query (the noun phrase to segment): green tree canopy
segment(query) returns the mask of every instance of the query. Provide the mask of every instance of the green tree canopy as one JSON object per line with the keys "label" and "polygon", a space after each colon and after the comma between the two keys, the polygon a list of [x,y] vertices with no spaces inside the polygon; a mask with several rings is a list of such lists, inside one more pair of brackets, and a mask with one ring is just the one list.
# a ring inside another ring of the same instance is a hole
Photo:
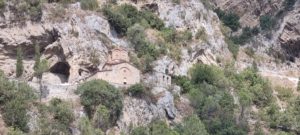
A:
{"label": "green tree canopy", "polygon": [[123,106],[122,101],[122,96],[120,90],[111,85],[107,82],[102,80],[93,80],[84,83],[77,88],[76,93],[80,94],[81,104],[84,106],[87,113],[91,119],[97,109],[98,106],[101,105],[105,106],[110,112],[110,121],[111,123],[115,123],[115,122],[120,115]]}

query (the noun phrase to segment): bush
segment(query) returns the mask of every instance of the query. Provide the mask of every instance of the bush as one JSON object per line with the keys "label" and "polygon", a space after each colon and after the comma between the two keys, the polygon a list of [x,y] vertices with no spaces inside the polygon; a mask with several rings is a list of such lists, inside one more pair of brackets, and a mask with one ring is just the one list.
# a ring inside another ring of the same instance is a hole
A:
{"label": "bush", "polygon": [[198,29],[198,30],[195,36],[196,39],[199,39],[205,42],[208,42],[208,36],[205,29],[203,27],[202,29]]}
{"label": "bush", "polygon": [[32,134],[36,134],[38,135],[45,134],[43,135],[50,134],[71,134],[70,127],[71,129],[71,124],[74,122],[75,118],[73,111],[70,105],[66,102],[60,99],[56,98],[55,98],[50,101],[49,105],[42,104],[38,104],[39,115],[38,122],[38,124],[37,122],[39,128],[35,130]]}
{"label": "bush", "polygon": [[96,128],[100,128],[104,131],[106,131],[111,125],[109,124],[111,124],[109,120],[111,119],[109,119],[110,117],[110,113],[108,109],[104,106],[103,105],[99,105],[97,108],[95,113],[93,117],[93,123]]}
{"label": "bush", "polygon": [[130,135],[178,135],[178,133],[170,128],[168,126],[165,122],[156,120],[154,121],[146,127],[137,127],[133,129],[130,133]]}
{"label": "bush", "polygon": [[176,77],[172,77],[174,78],[172,79],[175,84],[179,85],[182,89],[182,93],[188,93],[192,88],[193,90],[193,86],[190,80],[185,76],[174,76]]}
{"label": "bush", "polygon": [[164,27],[164,25],[163,21],[151,12],[147,11],[138,11],[134,6],[127,4],[122,4],[124,5],[117,6],[113,6],[109,5],[105,7],[103,11],[105,16],[107,17],[110,24],[116,31],[116,32],[122,36],[124,36],[126,33],[128,28],[133,26],[134,24],[139,23],[143,24],[146,23],[145,25],[149,25],[152,29],[153,28],[160,30]]}
{"label": "bush", "polygon": [[257,72],[254,68],[249,68],[247,69],[246,69],[237,76],[236,78],[238,82],[235,82],[236,85],[237,83],[237,89],[242,90],[243,88],[248,90],[247,91],[250,93],[253,103],[259,107],[264,107],[268,105],[272,102],[273,98],[272,94],[272,90],[268,81],[264,80]]}
{"label": "bush", "polygon": [[134,84],[136,85],[132,85],[132,86],[128,88],[128,92],[134,96],[139,96],[144,93],[145,89],[143,85],[141,84]]}
{"label": "bush", "polygon": [[294,10],[293,9],[295,4],[297,0],[285,0],[283,4],[284,4],[284,9],[288,11]]}
{"label": "bush", "polygon": [[0,9],[4,8],[5,6],[5,0],[0,0]]}
{"label": "bush", "polygon": [[166,42],[175,43],[176,41],[176,30],[173,28],[166,28],[162,30],[162,36],[165,40]]}
{"label": "bush", "polygon": [[237,58],[239,50],[239,46],[232,41],[231,39],[227,38],[225,38],[225,42],[227,43],[229,51],[230,51],[235,59]]}
{"label": "bush", "polygon": [[79,129],[81,133],[81,135],[104,135],[104,134],[101,130],[101,129],[94,128],[93,126],[87,117],[81,117],[79,123]]}
{"label": "bush", "polygon": [[263,15],[265,16],[261,16],[260,19],[260,26],[262,30],[272,30],[276,24],[276,20],[272,17],[268,15]]}
{"label": "bush", "polygon": [[29,117],[27,114],[27,110],[28,112],[30,106],[29,104],[35,100],[35,96],[34,92],[31,87],[24,83],[18,83],[12,82],[5,78],[3,73],[1,71],[0,74],[0,107],[3,117],[3,119],[7,126],[11,126],[14,128],[19,129],[25,132],[27,132],[29,129],[27,125],[29,121]]}
{"label": "bush", "polygon": [[227,13],[218,8],[218,9],[215,10],[215,12],[216,12],[218,16],[224,24],[225,25],[232,29],[233,31],[237,31],[239,29],[240,25],[239,21],[240,17],[238,15],[231,12],[229,13]]}
{"label": "bush", "polygon": [[121,92],[113,86],[106,82],[107,81],[99,80],[93,80],[84,83],[77,88],[76,93],[80,94],[81,104],[84,106],[87,113],[90,118],[93,116],[98,106],[101,105],[105,106],[110,112],[110,121],[113,125],[120,115],[123,107],[122,100]]}
{"label": "bush", "polygon": [[64,103],[61,99],[55,98],[50,101],[49,112],[51,112],[53,116],[53,117],[57,122],[62,124],[63,125],[67,128],[69,127],[71,123],[75,120],[75,117],[71,108],[70,105],[65,102]]}
{"label": "bush", "polygon": [[80,0],[80,5],[83,10],[95,10],[99,7],[98,2],[97,0]]}
{"label": "bush", "polygon": [[278,98],[283,101],[287,101],[289,99],[293,96],[293,91],[291,89],[278,86],[276,88],[275,86],[275,91],[279,92],[278,93]]}
{"label": "bush", "polygon": [[202,134],[200,135],[209,135],[205,128],[205,126],[202,122],[198,117],[199,116],[194,115],[184,118],[183,122],[177,126],[176,127],[175,129],[179,134],[184,135],[196,135],[200,133]]}
{"label": "bush", "polygon": [[223,78],[223,74],[220,69],[214,66],[211,66],[203,64],[197,64],[191,69],[190,73],[192,82],[195,84],[201,84],[205,82],[206,83],[215,85],[219,85],[221,84],[220,82]]}
{"label": "bush", "polygon": [[142,11],[140,12],[141,18],[142,18],[149,24],[151,28],[154,28],[158,30],[162,30],[165,26],[164,27],[164,22],[158,17],[156,15],[149,11]]}
{"label": "bush", "polygon": [[244,44],[250,41],[251,38],[259,33],[259,29],[256,27],[252,28],[248,27],[245,27],[244,29],[243,27],[242,34],[238,36],[235,36],[231,38],[234,43],[237,44],[243,45]]}

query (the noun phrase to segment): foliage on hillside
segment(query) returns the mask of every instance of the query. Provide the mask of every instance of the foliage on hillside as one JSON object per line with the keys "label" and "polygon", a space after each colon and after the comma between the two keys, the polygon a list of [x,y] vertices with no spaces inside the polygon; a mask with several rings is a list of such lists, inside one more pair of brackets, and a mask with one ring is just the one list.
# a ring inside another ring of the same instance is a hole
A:
{"label": "foliage on hillside", "polygon": [[7,126],[10,126],[16,129],[23,130],[21,131],[28,132],[29,130],[27,123],[29,122],[29,116],[26,112],[30,109],[30,105],[36,98],[35,94],[31,87],[24,83],[19,83],[10,81],[6,78],[4,76],[3,72],[0,71],[0,109],[4,120]]}
{"label": "foliage on hillside", "polygon": [[[244,111],[252,105],[255,105],[261,108],[267,107],[271,104],[273,100],[272,93],[269,83],[262,78],[258,74],[254,68],[249,68],[245,70],[240,73],[236,73],[233,68],[229,66],[223,70],[218,67],[205,65],[195,65],[190,72],[190,79],[186,77],[175,77],[175,82],[183,88],[183,92],[189,95],[192,106],[195,108],[198,115],[203,122],[206,128],[210,134],[247,134],[248,130],[248,125],[244,116],[248,114]],[[239,99],[240,106],[237,108],[236,104],[234,104],[233,95],[230,92],[233,88]],[[240,117],[238,125],[235,120],[238,115]],[[241,110],[240,114],[236,114],[235,111],[237,109]]]}
{"label": "foliage on hillside", "polygon": [[[113,126],[118,118],[119,118],[123,106],[122,101],[122,96],[119,90],[113,86],[102,80],[93,80],[84,83],[80,85],[76,91],[77,94],[80,94],[81,103],[84,107],[86,112],[91,120],[93,118],[97,121],[101,116],[102,122],[106,121],[105,124],[101,123],[97,123],[100,124],[96,127],[100,127],[103,129],[107,129],[107,127]],[[102,114],[101,113],[107,112],[108,110],[108,118]],[[100,115],[99,113],[100,110]]]}

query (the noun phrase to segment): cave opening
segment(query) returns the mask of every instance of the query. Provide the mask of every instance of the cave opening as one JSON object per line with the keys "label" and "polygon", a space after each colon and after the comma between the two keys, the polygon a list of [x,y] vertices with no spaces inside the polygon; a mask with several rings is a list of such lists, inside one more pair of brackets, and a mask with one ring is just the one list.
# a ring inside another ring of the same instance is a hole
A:
{"label": "cave opening", "polygon": [[59,75],[62,83],[67,82],[68,82],[68,80],[70,73],[70,65],[66,62],[59,62],[57,63],[50,68],[50,72],[55,74]]}

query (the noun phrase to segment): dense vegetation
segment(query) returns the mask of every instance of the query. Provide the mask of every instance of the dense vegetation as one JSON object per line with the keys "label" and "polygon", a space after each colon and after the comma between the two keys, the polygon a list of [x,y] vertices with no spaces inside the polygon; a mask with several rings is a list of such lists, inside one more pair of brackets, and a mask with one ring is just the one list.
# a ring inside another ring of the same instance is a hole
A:
{"label": "dense vegetation", "polygon": [[208,135],[207,131],[206,131],[205,127],[201,121],[196,115],[194,115],[184,118],[181,124],[176,124],[174,128],[173,129],[168,126],[164,121],[159,121],[157,120],[152,122],[152,123],[145,127],[141,126],[135,128],[131,130],[130,135],[200,135],[198,134],[204,135]]}
{"label": "dense vegetation", "polygon": [[123,106],[122,101],[122,96],[119,90],[113,86],[102,80],[93,80],[84,83],[78,87],[78,88],[75,93],[80,94],[81,103],[84,107],[86,112],[89,117],[89,118],[94,120],[96,124],[96,127],[101,128],[105,130],[109,127],[114,125],[116,121],[119,117]]}
{"label": "dense vegetation", "polygon": [[219,9],[215,9],[215,11],[220,19],[224,24],[226,26],[230,28],[234,31],[236,31],[240,28],[240,24],[239,21],[240,17],[238,15],[231,12],[228,13],[223,11],[222,10],[218,8]]}
{"label": "dense vegetation", "polygon": [[[175,77],[175,82],[183,88],[183,92],[188,94],[193,107],[195,108],[198,115],[201,120],[204,124],[207,130],[211,134],[229,134],[233,135],[235,134],[239,135],[243,134],[247,134],[248,130],[248,125],[245,116],[249,114],[245,111],[251,105],[255,105],[260,108],[263,108],[270,105],[273,99],[272,96],[272,91],[268,82],[263,79],[259,76],[254,68],[249,68],[238,74],[235,72],[231,66],[229,66],[224,70],[214,66],[202,65],[195,65],[193,69],[191,69],[191,79],[184,77]],[[240,106],[238,107],[241,111],[240,113],[236,113],[235,110],[237,106],[234,103],[233,98],[229,91],[233,88],[239,98]],[[239,124],[236,123],[235,118],[239,115]]]}
{"label": "dense vegetation", "polygon": [[143,24],[145,26],[149,26],[152,28],[158,29],[159,30],[163,28],[164,26],[164,24],[162,20],[161,20],[155,15],[152,12],[148,11],[139,11],[133,6],[128,4],[124,4],[119,6],[114,6],[110,5],[106,6],[103,11],[105,16],[107,17],[109,22],[114,29],[122,36],[124,36],[126,33],[129,27],[130,27],[137,23]]}
{"label": "dense vegetation", "polygon": [[33,130],[33,134],[71,134],[70,130],[71,124],[75,119],[72,108],[71,107],[69,103],[61,100],[62,99],[60,99],[55,98],[50,101],[49,105],[41,104],[37,105],[40,115],[38,119],[38,124],[39,128],[34,131]]}
{"label": "dense vegetation", "polygon": [[272,17],[269,15],[263,15],[265,16],[261,16],[260,19],[260,26],[262,30],[272,30],[270,29],[274,28],[275,24],[276,24],[276,20]]}
{"label": "dense vegetation", "polygon": [[3,72],[0,71],[0,107],[2,115],[4,120],[7,125],[13,127],[13,128],[21,130],[28,133],[29,129],[27,124],[29,121],[29,116],[27,112],[30,108],[30,104],[34,101],[36,97],[34,92],[31,87],[24,83],[19,83],[10,81],[6,78],[4,76]]}

